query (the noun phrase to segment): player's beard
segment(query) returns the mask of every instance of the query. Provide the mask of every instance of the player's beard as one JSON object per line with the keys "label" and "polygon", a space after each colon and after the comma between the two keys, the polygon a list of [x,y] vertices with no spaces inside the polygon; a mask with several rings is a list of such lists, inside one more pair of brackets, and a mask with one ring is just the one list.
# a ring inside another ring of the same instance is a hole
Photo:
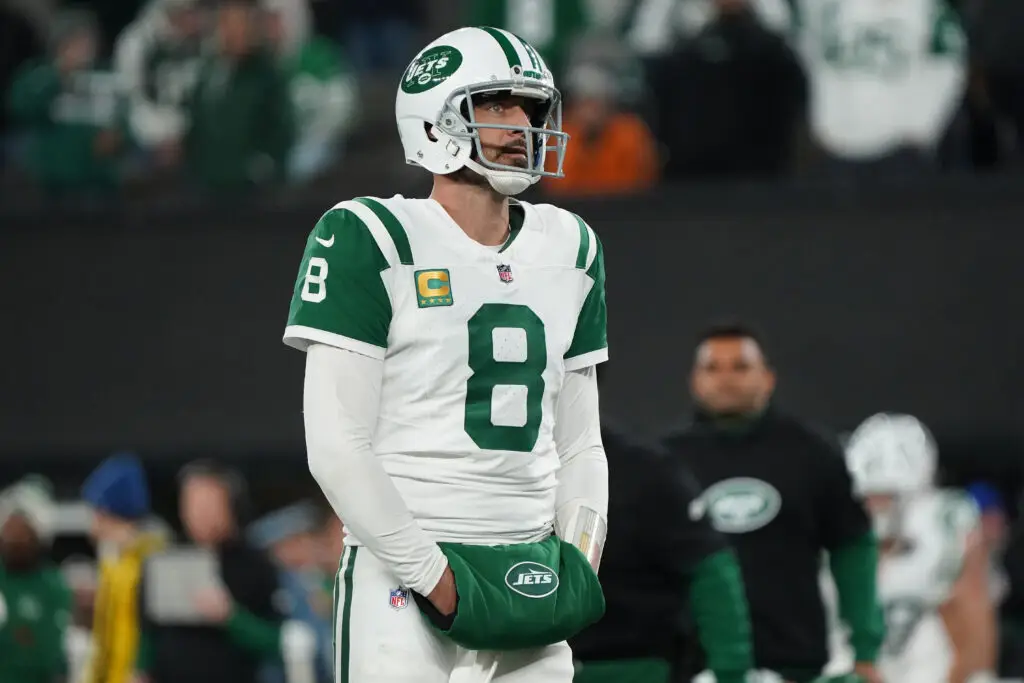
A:
{"label": "player's beard", "polygon": [[504,156],[509,155],[509,160],[507,165],[520,169],[525,170],[529,169],[528,148],[525,141],[520,144],[509,145],[491,148],[497,152],[495,161],[499,160]]}
{"label": "player's beard", "polygon": [[[480,143],[480,147],[484,150],[484,155],[490,163],[504,163],[509,166],[525,170],[529,169],[528,150],[525,141],[520,144],[516,144],[499,146]],[[464,167],[449,176],[453,180],[475,186],[489,188],[490,184],[485,177],[466,167]],[[478,149],[475,145],[470,160],[479,161]],[[507,163],[500,161],[504,155],[511,155]],[[493,157],[489,153],[493,153]]]}

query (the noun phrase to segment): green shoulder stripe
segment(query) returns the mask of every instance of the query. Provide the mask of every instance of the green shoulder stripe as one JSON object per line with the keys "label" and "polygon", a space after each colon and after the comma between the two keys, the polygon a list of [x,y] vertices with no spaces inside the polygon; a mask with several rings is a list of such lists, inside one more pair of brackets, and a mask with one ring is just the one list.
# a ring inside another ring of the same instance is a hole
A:
{"label": "green shoulder stripe", "polygon": [[323,215],[309,236],[294,286],[287,322],[286,342],[292,337],[292,345],[303,349],[311,342],[324,342],[358,351],[366,351],[365,344],[385,350],[393,311],[382,275],[390,266],[368,227],[352,210],[335,207]]}
{"label": "green shoulder stripe", "polygon": [[482,30],[488,33],[499,44],[505,55],[510,68],[521,66],[521,61],[515,47],[505,34],[505,33],[498,29],[490,27],[478,27]]}
{"label": "green shoulder stripe", "polygon": [[[586,272],[587,276],[593,281],[592,285],[582,305],[578,319],[576,329],[568,351],[564,355],[564,359],[570,359],[607,348],[607,308],[605,298],[605,272],[602,243],[595,233],[596,246],[594,258]],[[587,266],[585,262],[587,249],[581,249],[582,265],[578,264],[581,269]],[[586,228],[585,223],[581,223],[589,239],[589,232]]]}
{"label": "green shoulder stripe", "polygon": [[578,215],[573,214],[579,226],[580,240],[575,267],[578,269],[587,270],[587,258],[589,253],[590,243],[590,231],[584,221]]}
{"label": "green shoulder stripe", "polygon": [[381,203],[373,198],[361,197],[354,200],[370,209],[382,223],[395,244],[401,265],[414,265],[410,244],[405,229],[395,215]]}

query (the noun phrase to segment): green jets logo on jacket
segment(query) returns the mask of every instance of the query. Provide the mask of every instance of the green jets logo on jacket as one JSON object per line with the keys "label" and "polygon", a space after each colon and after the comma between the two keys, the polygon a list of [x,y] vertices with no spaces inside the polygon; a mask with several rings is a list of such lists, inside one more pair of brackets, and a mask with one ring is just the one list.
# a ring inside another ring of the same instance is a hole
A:
{"label": "green jets logo on jacket", "polygon": [[408,94],[418,94],[431,89],[447,80],[461,66],[463,59],[461,52],[454,47],[440,45],[425,51],[409,66],[402,79],[401,89]]}
{"label": "green jets logo on jacket", "polygon": [[724,480],[708,488],[701,497],[707,507],[707,512],[715,529],[723,533],[745,533],[759,529],[770,523],[777,515],[781,507],[782,500],[778,490],[768,483],[755,478],[740,477]]}
{"label": "green jets logo on jacket", "polygon": [[512,591],[529,598],[543,598],[552,594],[557,590],[559,583],[557,574],[551,569],[541,564],[530,561],[524,561],[516,564],[507,571],[505,579],[506,584]]}

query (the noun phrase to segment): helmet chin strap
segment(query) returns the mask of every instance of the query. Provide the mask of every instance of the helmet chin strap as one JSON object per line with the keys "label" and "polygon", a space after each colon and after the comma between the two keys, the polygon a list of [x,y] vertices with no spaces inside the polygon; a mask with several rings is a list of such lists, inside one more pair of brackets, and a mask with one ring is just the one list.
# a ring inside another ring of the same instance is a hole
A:
{"label": "helmet chin strap", "polygon": [[468,158],[464,164],[473,171],[484,177],[495,191],[505,196],[515,196],[526,190],[534,181],[534,176],[526,172],[512,171],[503,171],[488,169],[474,160]]}

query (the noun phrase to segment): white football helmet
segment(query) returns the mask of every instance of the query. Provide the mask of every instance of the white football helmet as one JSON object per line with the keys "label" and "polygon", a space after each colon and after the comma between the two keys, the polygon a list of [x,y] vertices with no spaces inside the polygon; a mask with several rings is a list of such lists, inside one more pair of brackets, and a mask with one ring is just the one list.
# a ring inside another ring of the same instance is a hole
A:
{"label": "white football helmet", "polygon": [[[418,165],[435,174],[446,175],[467,167],[486,178],[496,191],[506,195],[519,194],[542,177],[563,177],[562,167],[568,135],[561,130],[561,98],[545,62],[531,45],[508,31],[486,27],[459,29],[445,34],[421,50],[404,73],[396,96],[396,119],[407,163]],[[517,126],[476,123],[472,96],[502,91],[541,102],[528,126]],[[479,134],[481,128],[521,130],[525,136],[529,166],[525,168],[489,161],[483,154]],[[556,151],[557,167],[551,171],[546,168],[547,151]]]}
{"label": "white football helmet", "polygon": [[876,494],[899,495],[919,493],[933,488],[937,465],[937,447],[931,434],[924,424],[911,415],[879,413],[867,419],[854,431],[846,448],[846,460],[858,494],[864,496]]}

